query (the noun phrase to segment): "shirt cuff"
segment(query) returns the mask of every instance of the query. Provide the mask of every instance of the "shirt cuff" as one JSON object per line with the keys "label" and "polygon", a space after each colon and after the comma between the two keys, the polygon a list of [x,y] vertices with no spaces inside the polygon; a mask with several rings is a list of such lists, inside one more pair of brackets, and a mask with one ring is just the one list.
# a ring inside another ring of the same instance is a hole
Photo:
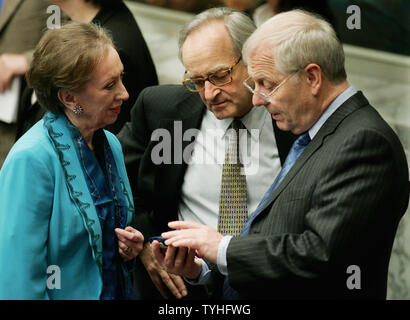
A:
{"label": "shirt cuff", "polygon": [[217,258],[217,266],[219,270],[222,275],[227,276],[228,274],[227,263],[227,259],[226,255],[228,246],[230,241],[232,238],[232,236],[224,236],[221,241],[218,247]]}
{"label": "shirt cuff", "polygon": [[193,285],[203,285],[208,284],[211,274],[211,270],[203,259],[199,259],[202,264],[202,268],[201,273],[198,278],[194,280],[184,277],[185,281],[190,284]]}

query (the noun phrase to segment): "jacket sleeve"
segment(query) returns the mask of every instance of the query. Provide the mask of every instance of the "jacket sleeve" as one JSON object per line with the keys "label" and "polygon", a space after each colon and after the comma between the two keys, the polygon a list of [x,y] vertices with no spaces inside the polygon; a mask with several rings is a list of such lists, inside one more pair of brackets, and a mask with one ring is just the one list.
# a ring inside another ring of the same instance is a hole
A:
{"label": "jacket sleeve", "polygon": [[[402,175],[397,165],[396,153],[389,142],[379,133],[367,131],[348,136],[340,145],[335,153],[330,156],[323,154],[320,162],[307,164],[310,168],[299,170],[295,188],[302,188],[304,182],[308,181],[307,177],[315,176],[314,188],[293,201],[287,195],[294,191],[289,185],[279,197],[263,218],[263,224],[272,226],[272,235],[253,234],[243,237],[232,239],[227,251],[228,270],[231,286],[238,290],[245,290],[255,283],[261,285],[265,282],[292,278],[311,279],[325,273],[329,263],[336,264],[353,258],[362,261],[371,248],[384,245],[379,235],[390,233],[394,230],[400,218],[398,204],[403,202],[400,182],[391,177]],[[280,218],[292,220],[295,225],[301,218],[303,227],[297,232],[275,232],[283,222]],[[269,214],[272,218],[278,214],[278,219],[268,219]]]}
{"label": "jacket sleeve", "polygon": [[48,299],[47,290],[47,247],[50,217],[53,203],[53,179],[50,170],[35,151],[27,150],[11,153],[5,163],[0,173],[0,299]]}

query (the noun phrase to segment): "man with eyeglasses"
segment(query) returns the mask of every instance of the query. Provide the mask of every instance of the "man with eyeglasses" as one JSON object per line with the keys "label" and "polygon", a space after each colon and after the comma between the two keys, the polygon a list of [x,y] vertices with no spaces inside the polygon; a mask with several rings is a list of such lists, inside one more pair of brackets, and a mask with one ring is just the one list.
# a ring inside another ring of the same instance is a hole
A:
{"label": "man with eyeglasses", "polygon": [[294,10],[274,16],[255,31],[245,44],[242,53],[247,64],[250,78],[243,83],[253,94],[253,105],[265,106],[281,130],[290,131],[298,136],[279,174],[248,221],[239,237],[224,236],[207,226],[196,222],[176,221],[169,224],[173,230],[162,234],[172,251],[185,251],[188,257],[160,252],[157,242],[152,245],[155,257],[168,272],[183,275],[198,284],[208,283],[212,280],[222,284],[219,293],[223,299],[385,299],[389,260],[398,223],[408,207],[409,195],[409,172],[404,150],[396,134],[369,103],[362,93],[349,84],[346,78],[343,47],[330,24],[316,15],[300,10]]}
{"label": "man with eyeglasses", "polygon": [[[128,173],[135,199],[135,224],[144,235],[146,241],[152,236],[157,236],[168,229],[167,223],[174,220],[198,221],[218,230],[231,231],[230,226],[239,232],[247,218],[256,208],[263,195],[277,175],[294,139],[293,136],[278,129],[267,111],[263,108],[253,108],[251,93],[243,86],[243,82],[248,76],[241,54],[242,45],[255,29],[253,22],[243,13],[227,8],[214,8],[197,15],[180,33],[180,58],[186,69],[183,79],[183,85],[166,85],[148,88],[142,92],[131,113],[131,122],[126,125],[118,137],[122,144]],[[199,297],[194,291],[199,287],[188,287],[188,293],[181,277],[166,273],[155,260],[148,242],[139,258],[144,266],[137,265],[135,284],[140,297],[146,299],[160,298],[158,290],[163,297],[169,296],[169,289],[178,299],[184,296]],[[245,147],[238,148],[240,156],[251,163],[259,163],[256,171],[251,173],[246,166],[242,167],[245,174],[233,177],[229,165],[225,165],[224,159],[228,148],[226,143],[228,135],[233,132],[234,118]],[[238,199],[228,193],[229,183],[238,187]],[[221,215],[233,215],[233,223],[219,222]],[[240,207],[242,216],[235,221],[236,207]],[[163,162],[154,160],[158,147],[161,151],[158,157]],[[184,157],[189,149],[193,155],[191,160]],[[172,153],[167,164],[167,153],[170,149]],[[205,161],[191,161],[200,158]],[[196,131],[196,139],[191,133]],[[158,132],[162,135],[156,138]],[[147,277],[147,271],[152,281]]]}

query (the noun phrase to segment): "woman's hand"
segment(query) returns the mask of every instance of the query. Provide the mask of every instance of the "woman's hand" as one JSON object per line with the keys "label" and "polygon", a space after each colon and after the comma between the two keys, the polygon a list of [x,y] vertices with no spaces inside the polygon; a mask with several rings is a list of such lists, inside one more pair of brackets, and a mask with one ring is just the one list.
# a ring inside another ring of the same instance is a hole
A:
{"label": "woman's hand", "polygon": [[142,251],[143,247],[144,238],[141,232],[129,226],[124,229],[116,228],[115,231],[117,235],[118,241],[119,253],[122,258],[126,261],[128,261],[136,257]]}

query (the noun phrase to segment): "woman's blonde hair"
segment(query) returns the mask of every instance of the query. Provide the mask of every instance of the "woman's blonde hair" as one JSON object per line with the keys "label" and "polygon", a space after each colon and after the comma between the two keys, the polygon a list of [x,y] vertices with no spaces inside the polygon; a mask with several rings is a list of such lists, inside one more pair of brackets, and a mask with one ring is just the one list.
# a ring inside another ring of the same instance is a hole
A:
{"label": "woman's blonde hair", "polygon": [[26,75],[28,85],[33,88],[35,92],[40,105],[50,112],[57,113],[63,110],[64,106],[58,98],[58,93],[59,89],[77,90],[81,89],[91,78],[95,68],[103,58],[108,48],[114,45],[111,37],[107,30],[97,25],[89,23],[71,22],[58,29],[51,29],[46,31],[36,47],[30,67]]}

